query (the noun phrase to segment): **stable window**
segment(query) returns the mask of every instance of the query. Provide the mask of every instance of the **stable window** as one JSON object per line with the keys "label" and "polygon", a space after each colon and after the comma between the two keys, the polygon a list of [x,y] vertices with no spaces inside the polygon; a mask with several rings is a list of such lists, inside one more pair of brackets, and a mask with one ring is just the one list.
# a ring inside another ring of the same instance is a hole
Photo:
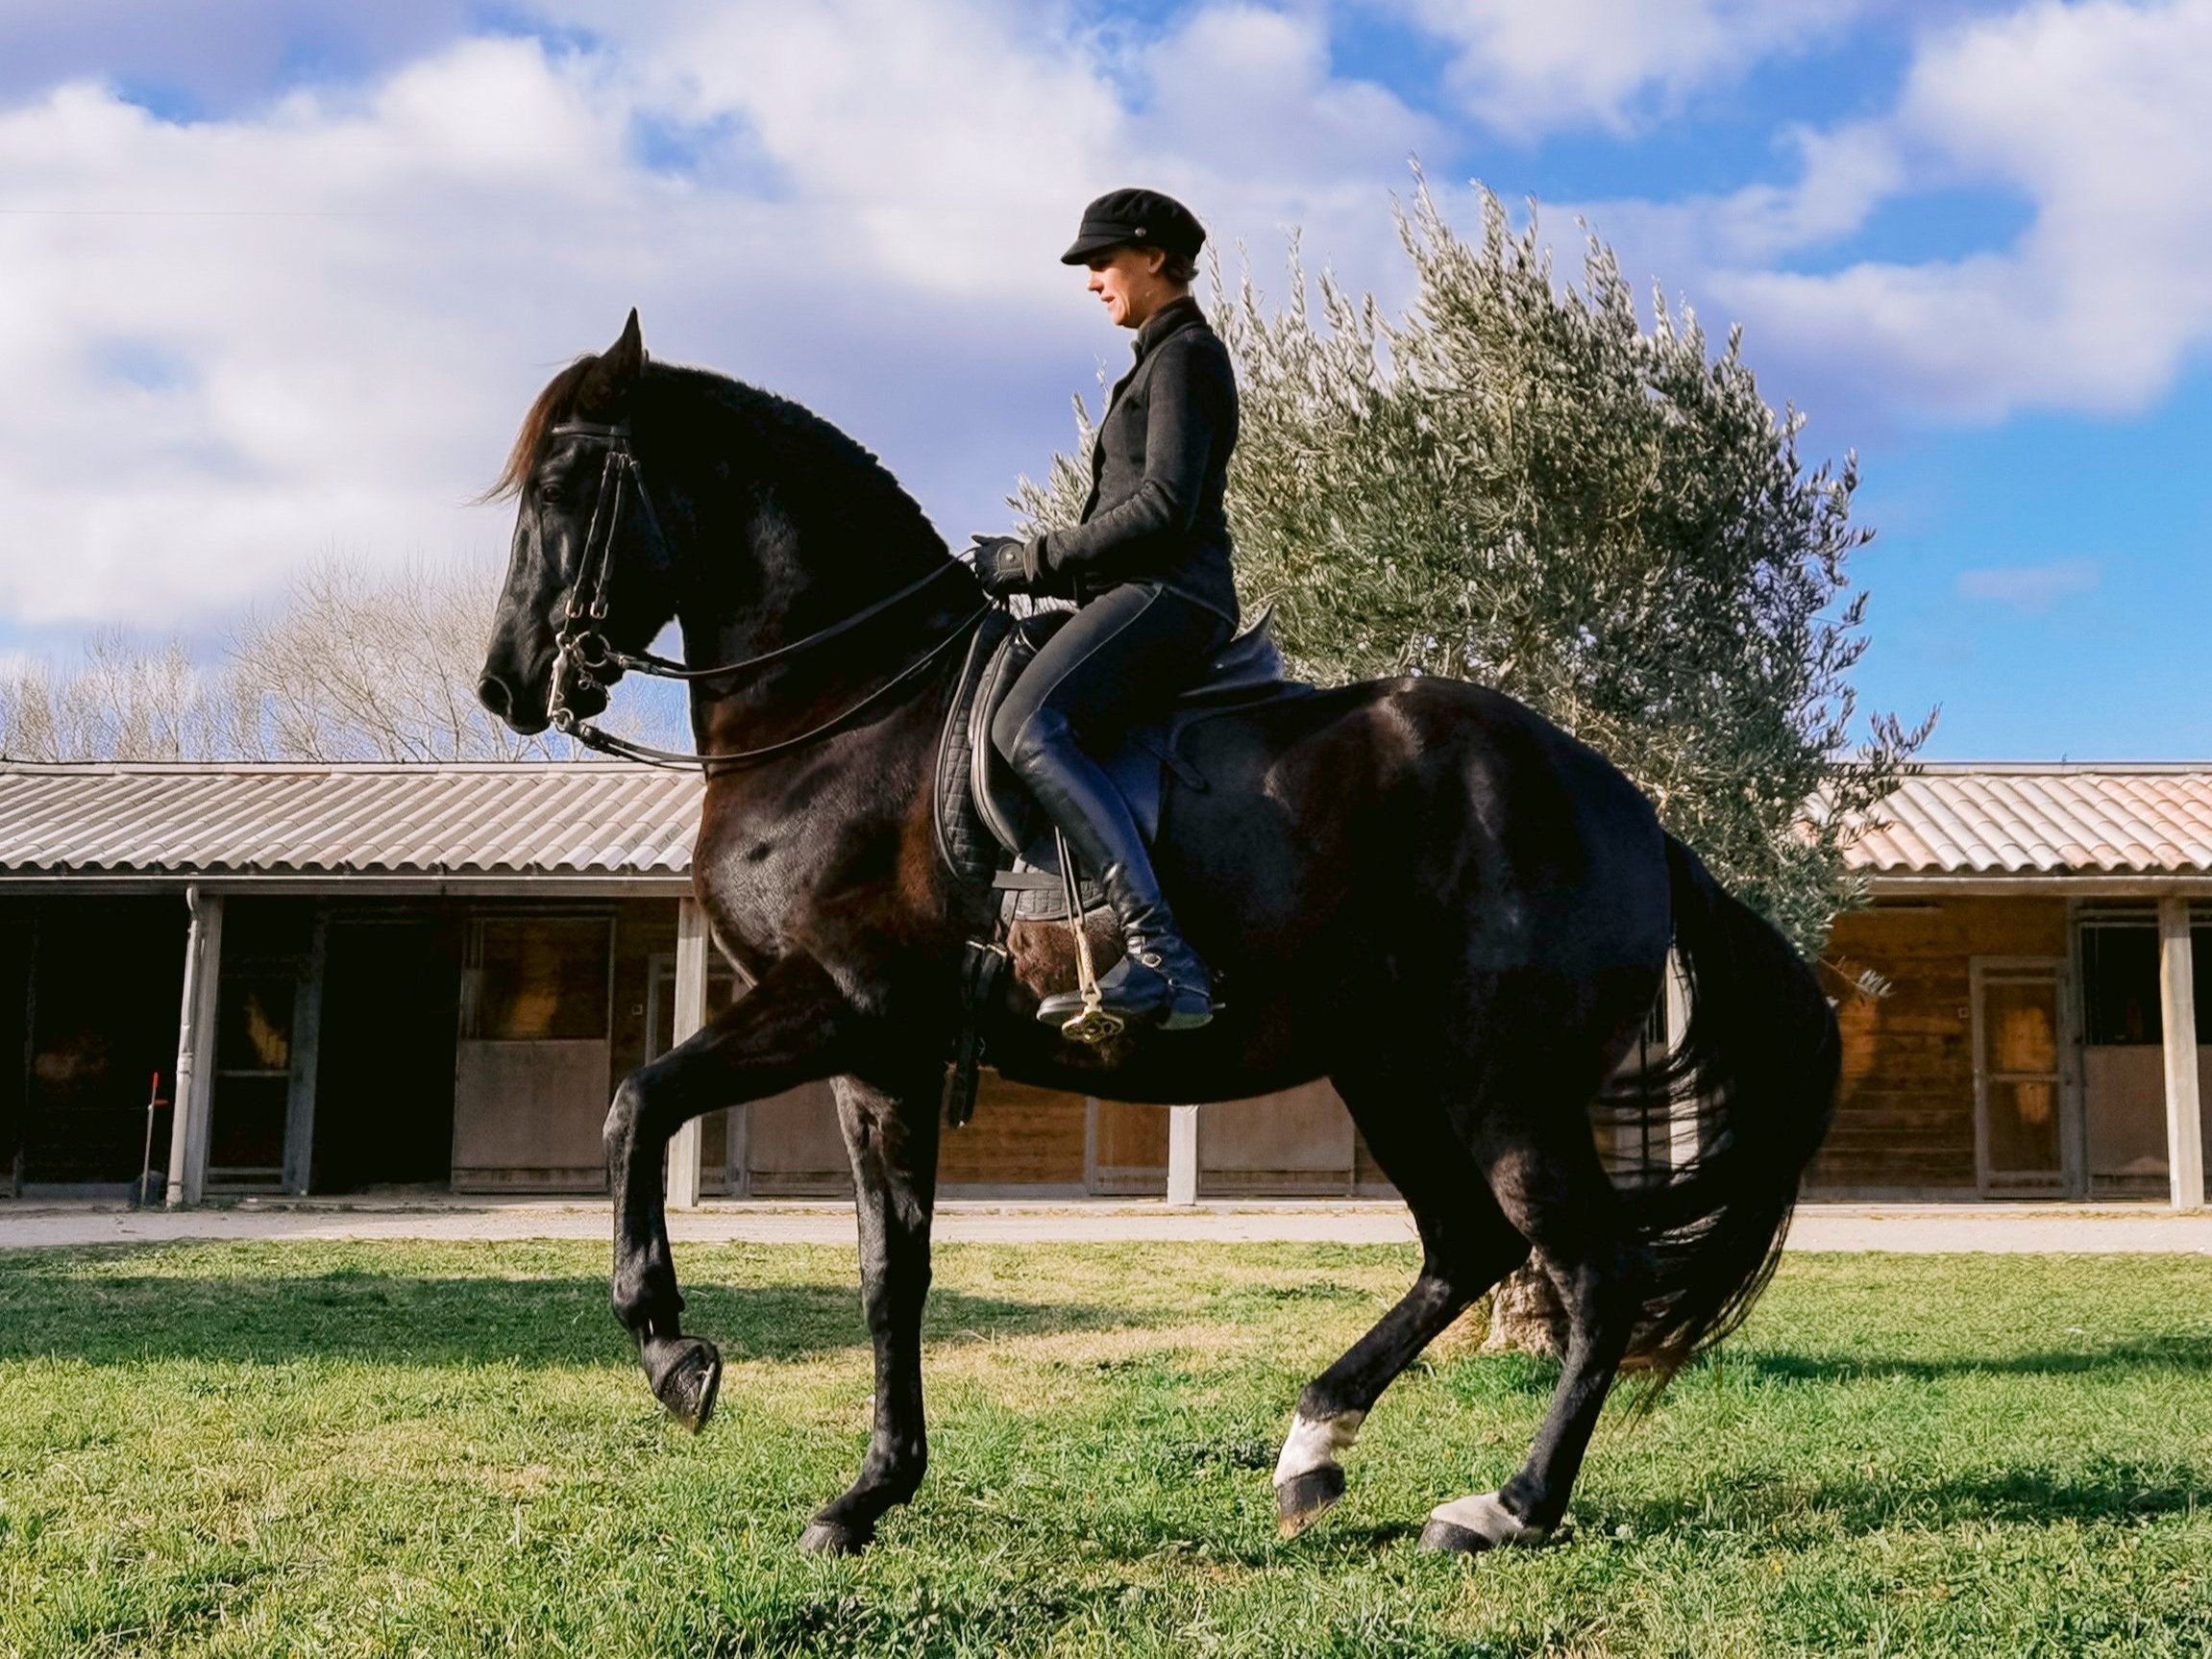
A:
{"label": "stable window", "polygon": [[[2084,1041],[2092,1046],[2157,1045],[2163,1043],[2159,935],[2153,923],[2085,923],[2080,929],[2083,998]],[[2193,1003],[2200,1012],[2200,1033],[2204,1014],[2212,1009],[2212,927],[2192,928]]]}
{"label": "stable window", "polygon": [[516,917],[480,920],[478,926],[471,1037],[489,1040],[558,1040],[602,1039],[609,1035],[611,925],[604,917]]}

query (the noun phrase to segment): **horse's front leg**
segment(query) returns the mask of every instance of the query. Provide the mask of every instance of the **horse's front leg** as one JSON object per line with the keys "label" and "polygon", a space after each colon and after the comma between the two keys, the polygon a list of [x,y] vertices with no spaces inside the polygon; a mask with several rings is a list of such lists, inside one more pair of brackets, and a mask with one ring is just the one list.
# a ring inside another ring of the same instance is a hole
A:
{"label": "horse's front leg", "polygon": [[684,1123],[709,1110],[776,1094],[837,1070],[836,1046],[842,1004],[829,978],[810,962],[772,968],[750,991],[714,1015],[700,1031],[627,1078],[617,1090],[602,1131],[616,1216],[611,1297],[616,1317],[633,1337],[653,1393],[673,1416],[694,1431],[704,1425],[714,1407],[723,1364],[713,1344],[680,1333],[681,1307],[666,1227],[664,1160],[670,1139]]}
{"label": "horse's front leg", "polygon": [[839,1114],[854,1175],[864,1303],[874,1357],[873,1424],[869,1450],[854,1484],[817,1514],[800,1541],[810,1550],[855,1553],[872,1542],[879,1517],[914,1496],[928,1461],[921,1366],[921,1326],[930,1277],[930,1236],[938,1150],[942,1077],[934,1069],[897,1089],[880,1089],[848,1077],[836,1080]]}

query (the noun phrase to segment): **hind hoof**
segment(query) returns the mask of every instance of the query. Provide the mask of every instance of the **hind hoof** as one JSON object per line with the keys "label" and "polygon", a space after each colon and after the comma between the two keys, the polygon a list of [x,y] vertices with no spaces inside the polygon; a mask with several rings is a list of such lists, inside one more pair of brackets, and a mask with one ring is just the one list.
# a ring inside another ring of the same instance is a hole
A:
{"label": "hind hoof", "polygon": [[1432,1514],[1418,1540],[1419,1548],[1465,1555],[1504,1548],[1538,1548],[1550,1540],[1551,1528],[1527,1524],[1506,1508],[1495,1493],[1486,1493],[1438,1506]]}
{"label": "hind hoof", "polygon": [[1322,1465],[1277,1485],[1279,1533],[1285,1540],[1295,1536],[1323,1516],[1343,1496],[1347,1480],[1341,1466]]}
{"label": "hind hoof", "polygon": [[699,1338],[684,1338],[667,1345],[672,1355],[653,1372],[652,1392],[671,1416],[686,1429],[697,1433],[705,1426],[715,1408],[724,1363],[714,1344]]}
{"label": "hind hoof", "polygon": [[802,1533],[799,1548],[807,1552],[829,1555],[849,1556],[861,1554],[873,1540],[873,1528],[863,1529],[836,1522],[816,1520]]}
{"label": "hind hoof", "polygon": [[1431,1520],[1426,1523],[1418,1539],[1418,1548],[1425,1551],[1462,1554],[1480,1553],[1495,1548],[1493,1542],[1479,1532],[1444,1521]]}

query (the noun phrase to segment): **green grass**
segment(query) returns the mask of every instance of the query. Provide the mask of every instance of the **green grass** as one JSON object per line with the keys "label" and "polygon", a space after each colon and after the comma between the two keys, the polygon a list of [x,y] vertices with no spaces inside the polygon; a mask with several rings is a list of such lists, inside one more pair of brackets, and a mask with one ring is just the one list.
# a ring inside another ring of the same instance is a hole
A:
{"label": "green grass", "polygon": [[859,1562],[801,1557],[793,1545],[809,1512],[849,1479],[864,1447],[870,1376],[848,1250],[792,1247],[682,1248],[691,1321],[729,1360],[716,1423],[693,1439],[660,1418],[606,1313],[602,1248],[566,1245],[254,1244],[0,1253],[0,1654],[937,1653],[1334,1654],[2212,1654],[2212,1262],[2185,1258],[1793,1257],[1746,1331],[1639,1421],[1610,1413],[1575,1498],[1572,1541],[1553,1550],[1467,1562],[1416,1553],[1413,1535],[1430,1506],[1511,1473],[1541,1411],[1551,1369],[1448,1342],[1388,1395],[1351,1459],[1348,1498],[1307,1536],[1277,1542],[1267,1473],[1297,1389],[1404,1287],[1408,1250],[1317,1247],[966,1247],[942,1250],[929,1330],[934,1465],[922,1494]]}

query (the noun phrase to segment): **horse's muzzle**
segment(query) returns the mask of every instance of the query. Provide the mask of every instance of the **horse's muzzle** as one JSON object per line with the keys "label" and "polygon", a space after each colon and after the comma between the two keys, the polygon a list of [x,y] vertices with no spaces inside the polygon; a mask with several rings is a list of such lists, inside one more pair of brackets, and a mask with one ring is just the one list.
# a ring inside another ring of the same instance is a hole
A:
{"label": "horse's muzzle", "polygon": [[479,702],[485,709],[522,736],[533,736],[546,730],[551,721],[545,710],[526,707],[523,700],[504,678],[487,672],[479,680],[477,689]]}

